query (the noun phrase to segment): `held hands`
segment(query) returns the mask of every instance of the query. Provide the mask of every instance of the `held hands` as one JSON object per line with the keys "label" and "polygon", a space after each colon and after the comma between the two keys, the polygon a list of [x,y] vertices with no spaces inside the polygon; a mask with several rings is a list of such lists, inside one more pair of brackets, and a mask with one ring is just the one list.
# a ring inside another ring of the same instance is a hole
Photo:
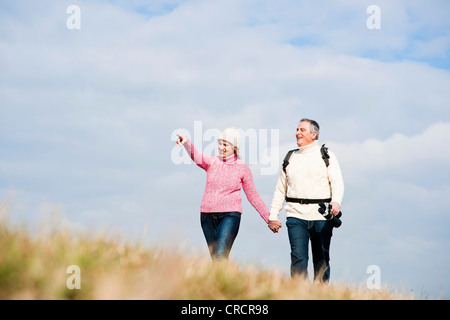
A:
{"label": "held hands", "polygon": [[278,231],[282,226],[280,221],[278,220],[276,221],[269,221],[268,226],[271,230],[274,233],[278,233]]}

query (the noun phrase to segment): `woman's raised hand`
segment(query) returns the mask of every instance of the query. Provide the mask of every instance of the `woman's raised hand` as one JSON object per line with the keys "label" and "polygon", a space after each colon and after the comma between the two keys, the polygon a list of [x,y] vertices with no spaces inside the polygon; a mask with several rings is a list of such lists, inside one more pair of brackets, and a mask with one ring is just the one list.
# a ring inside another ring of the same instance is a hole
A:
{"label": "woman's raised hand", "polygon": [[178,140],[176,142],[177,145],[181,146],[187,141],[187,137],[179,135],[180,134],[177,134],[178,138]]}

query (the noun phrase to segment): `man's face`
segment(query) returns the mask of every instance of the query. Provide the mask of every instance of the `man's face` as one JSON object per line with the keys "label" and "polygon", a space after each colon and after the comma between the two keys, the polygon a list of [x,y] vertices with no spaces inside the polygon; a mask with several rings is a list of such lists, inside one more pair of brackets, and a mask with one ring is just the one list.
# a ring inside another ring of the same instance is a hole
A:
{"label": "man's face", "polygon": [[310,123],[306,121],[303,121],[298,125],[296,133],[297,143],[298,146],[301,147],[308,145],[314,142],[317,135],[317,132],[310,133]]}

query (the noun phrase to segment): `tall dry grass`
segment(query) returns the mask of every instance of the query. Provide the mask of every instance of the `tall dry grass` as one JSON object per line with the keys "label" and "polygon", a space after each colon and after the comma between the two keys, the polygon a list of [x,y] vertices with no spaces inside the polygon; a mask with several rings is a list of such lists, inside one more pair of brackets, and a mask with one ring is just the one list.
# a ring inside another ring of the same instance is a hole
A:
{"label": "tall dry grass", "polygon": [[[343,284],[337,285],[314,284],[302,279],[293,279],[276,270],[259,270],[255,267],[240,265],[232,262],[212,263],[209,258],[196,255],[188,256],[174,250],[151,248],[146,248],[139,244],[128,243],[120,238],[102,235],[94,236],[64,228],[56,229],[32,235],[25,227],[10,225],[4,215],[0,220],[0,299],[404,299],[404,296],[394,294],[387,290],[370,290],[352,287]],[[70,275],[65,271],[69,265],[78,265],[81,271],[81,289],[68,289],[66,283]]]}

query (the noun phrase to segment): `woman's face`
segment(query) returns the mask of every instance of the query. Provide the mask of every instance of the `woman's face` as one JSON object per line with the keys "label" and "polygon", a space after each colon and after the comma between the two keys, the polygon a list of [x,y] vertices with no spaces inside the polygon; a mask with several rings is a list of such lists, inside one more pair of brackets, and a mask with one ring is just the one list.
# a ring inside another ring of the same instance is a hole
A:
{"label": "woman's face", "polygon": [[234,149],[232,145],[227,142],[223,140],[219,140],[218,148],[219,152],[219,155],[224,158],[226,158],[228,157],[234,153]]}

